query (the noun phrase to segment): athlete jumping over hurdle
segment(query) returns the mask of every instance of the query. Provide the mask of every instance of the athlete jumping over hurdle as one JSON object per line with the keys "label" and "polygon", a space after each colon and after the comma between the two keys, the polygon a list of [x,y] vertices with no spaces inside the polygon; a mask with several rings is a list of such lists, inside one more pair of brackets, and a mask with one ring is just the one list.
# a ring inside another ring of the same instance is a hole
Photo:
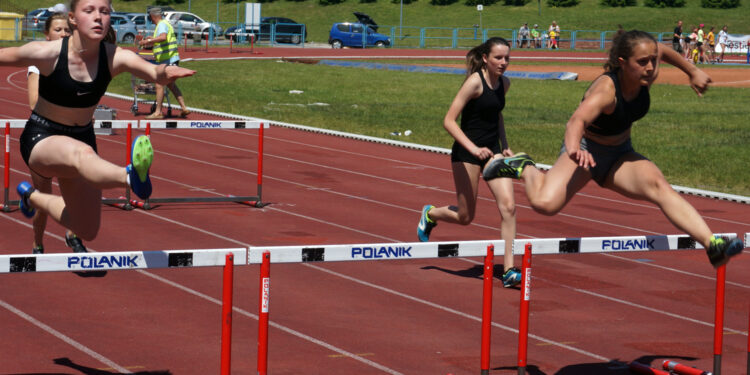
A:
{"label": "athlete jumping over hurdle", "polygon": [[647,114],[650,103],[649,88],[658,76],[659,62],[663,60],[679,68],[689,76],[691,85],[699,96],[706,91],[711,80],[707,74],[685,60],[676,52],[656,42],[649,33],[634,30],[616,33],[605,67],[605,73],[594,81],[585,93],[582,101],[568,122],[560,155],[551,169],[545,174],[536,169],[532,160],[526,154],[494,159],[483,171],[484,178],[489,181],[497,177],[511,177],[523,180],[530,203],[535,210],[546,215],[553,215],[560,211],[591,178],[601,186],[629,197],[649,201],[657,205],[675,226],[689,235],[704,247],[713,266],[718,268],[743,250],[742,240],[715,237],[698,212],[671,187],[655,164],[634,150],[631,144],[630,131],[632,124]]}
{"label": "athlete jumping over hurdle", "polygon": [[150,64],[131,51],[122,49],[104,40],[110,29],[111,0],[71,0],[68,22],[73,34],[60,40],[32,42],[22,46],[0,49],[0,65],[21,66],[36,65],[39,70],[39,98],[20,138],[22,157],[31,170],[43,177],[58,179],[62,197],[37,191],[27,182],[20,183],[16,188],[21,197],[20,209],[25,216],[32,218],[38,210],[45,213],[85,240],[94,240],[100,227],[102,189],[128,186],[142,199],[148,198],[152,190],[149,171],[153,158],[153,150],[148,137],[139,135],[133,143],[131,162],[126,168],[120,167],[101,158],[96,153],[96,143],[92,119],[97,104],[105,92],[111,78],[122,72],[129,72],[141,78],[166,84],[178,78],[194,75],[194,71],[180,67]]}

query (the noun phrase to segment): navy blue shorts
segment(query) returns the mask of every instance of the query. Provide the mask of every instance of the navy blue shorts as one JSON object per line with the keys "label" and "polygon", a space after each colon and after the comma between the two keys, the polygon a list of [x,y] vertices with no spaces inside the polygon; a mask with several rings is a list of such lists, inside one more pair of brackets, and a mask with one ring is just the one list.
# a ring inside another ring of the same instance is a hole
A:
{"label": "navy blue shorts", "polygon": [[[613,146],[602,145],[584,137],[582,137],[580,145],[581,150],[586,150],[592,155],[597,166],[589,168],[593,180],[597,182],[602,187],[610,173],[613,166],[620,160],[622,156],[635,151],[632,146],[630,138],[625,142],[619,145]],[[559,155],[568,154],[563,140]]]}

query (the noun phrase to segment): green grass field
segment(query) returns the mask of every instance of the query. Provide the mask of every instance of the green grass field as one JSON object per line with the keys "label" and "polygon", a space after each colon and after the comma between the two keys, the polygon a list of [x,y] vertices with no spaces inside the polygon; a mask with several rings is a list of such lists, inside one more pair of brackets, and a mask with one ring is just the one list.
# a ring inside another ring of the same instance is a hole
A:
{"label": "green grass field", "polygon": [[[415,73],[347,68],[267,61],[226,61],[222,62],[187,62],[182,65],[198,71],[194,77],[178,82],[190,106],[231,113],[447,148],[452,144],[452,139],[442,127],[442,119],[463,79],[461,75]],[[698,98],[688,86],[656,85],[651,89],[652,101],[650,113],[633,127],[633,141],[637,150],[658,164],[672,184],[750,196],[750,186],[746,166],[750,164],[750,129],[747,124],[747,105],[750,101],[750,90],[739,88],[712,87],[703,98]],[[504,114],[508,137],[512,150],[527,152],[540,162],[551,164],[557,156],[567,120],[577,106],[589,82],[517,80],[512,82]],[[131,94],[129,76],[118,76],[110,86],[110,91]],[[391,131],[413,131],[409,137],[391,136]],[[303,90],[303,94],[290,94],[289,90]]]}
{"label": "green grass field", "polygon": [[[730,33],[750,34],[750,3],[743,0],[738,8],[726,10],[706,9],[700,7],[700,0],[689,0],[684,8],[655,9],[643,6],[643,0],[638,0],[635,7],[615,8],[601,6],[598,0],[582,0],[579,5],[569,8],[558,8],[548,7],[545,1],[541,1],[541,16],[537,0],[522,6],[505,6],[501,3],[485,6],[481,16],[482,28],[519,28],[522,22],[537,23],[544,28],[548,27],[552,20],[556,20],[563,30],[616,30],[618,24],[629,30],[634,28],[655,32],[671,32],[677,19],[684,20],[685,28],[702,23],[719,28],[726,23]],[[357,21],[351,12],[358,11],[367,13],[380,25],[392,26],[470,28],[480,23],[480,16],[475,6],[465,6],[463,0],[448,6],[431,6],[428,0],[420,0],[404,5],[402,19],[400,1],[394,4],[389,0],[378,0],[373,3],[361,3],[357,0],[348,0],[340,4],[322,7],[316,0],[297,1],[277,0],[262,4],[262,15],[288,17],[307,25],[309,41],[326,42],[332,22]],[[210,0],[187,0],[181,4],[172,4],[173,9],[190,10],[207,20],[213,22],[219,21],[224,28],[244,18],[244,9],[239,7],[239,18],[237,4],[218,2]],[[154,0],[113,0],[113,6],[117,11],[144,12],[147,5],[153,4]],[[16,4],[30,9],[53,6],[55,0],[15,0]],[[404,29],[405,34],[414,33],[414,29]]]}

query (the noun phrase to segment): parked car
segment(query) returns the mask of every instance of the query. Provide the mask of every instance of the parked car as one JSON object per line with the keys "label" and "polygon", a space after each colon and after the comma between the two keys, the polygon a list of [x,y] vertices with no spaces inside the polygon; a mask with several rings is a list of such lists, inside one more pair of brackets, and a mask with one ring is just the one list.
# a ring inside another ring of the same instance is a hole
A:
{"label": "parked car", "polygon": [[307,27],[288,18],[278,17],[262,17],[260,27],[256,26],[254,29],[248,25],[240,26],[233,26],[226,29],[225,38],[237,41],[241,39],[248,39],[251,35],[255,35],[256,39],[261,41],[270,40],[272,32],[273,33],[275,42],[299,44],[303,40],[307,41]]}
{"label": "parked car", "polygon": [[[360,23],[351,23],[346,22],[342,23],[334,23],[329,34],[329,43],[333,48],[352,47],[365,47],[369,46],[384,47],[391,45],[391,41],[388,36],[375,32],[370,26]],[[367,33],[363,36],[363,32]]]}
{"label": "parked car", "polygon": [[116,13],[112,12],[110,16],[111,27],[115,30],[117,37],[117,43],[133,44],[138,31],[135,24],[127,16],[127,14],[121,13]]}
{"label": "parked car", "polygon": [[128,13],[131,20],[135,25],[137,31],[145,36],[150,36],[153,32],[155,28],[155,24],[153,24],[146,13]]}
{"label": "parked car", "polygon": [[208,33],[212,28],[215,36],[219,36],[222,35],[223,31],[222,27],[216,24],[205,21],[196,15],[188,12],[174,11],[166,11],[164,14],[164,19],[171,23],[175,29],[182,28],[183,32],[195,32]]}

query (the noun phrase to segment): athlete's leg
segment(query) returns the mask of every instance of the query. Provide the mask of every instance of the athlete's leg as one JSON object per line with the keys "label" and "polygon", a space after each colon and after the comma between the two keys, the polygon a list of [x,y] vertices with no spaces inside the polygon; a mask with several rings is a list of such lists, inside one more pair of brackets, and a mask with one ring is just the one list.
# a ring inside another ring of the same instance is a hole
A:
{"label": "athlete's leg", "polygon": [[[43,248],[44,233],[46,228],[47,218],[48,214],[39,210],[33,218],[33,233],[34,237],[33,248],[41,247]],[[33,171],[30,171],[32,178],[32,182],[35,189],[40,192],[50,194],[52,191],[52,180],[41,176]]]}
{"label": "athlete's leg", "polygon": [[553,215],[559,212],[570,200],[591,178],[591,173],[581,167],[566,154],[564,153],[559,156],[557,160],[550,170],[544,173],[534,167],[526,167],[522,172],[521,177],[525,185],[526,194],[534,210],[545,215]]}
{"label": "athlete's leg", "polygon": [[516,235],[516,215],[513,185],[513,180],[508,178],[501,178],[488,181],[487,182],[489,188],[495,198],[501,217],[501,238],[505,241],[504,264],[504,271],[506,271],[514,266],[513,251],[513,241]]}
{"label": "athlete's leg", "polygon": [[50,136],[39,142],[32,151],[29,160],[29,167],[41,175],[62,178],[81,178],[98,189],[105,189],[127,186],[127,173],[125,169],[99,157],[92,147],[80,141],[64,136]]}
{"label": "athlete's leg", "polygon": [[460,162],[453,162],[452,167],[456,192],[457,202],[457,206],[450,206],[436,207],[431,209],[428,214],[429,218],[434,221],[442,221],[464,225],[470,224],[475,216],[479,177],[481,166],[473,164]]}
{"label": "athlete's leg", "polygon": [[58,178],[62,197],[37,191],[31,194],[29,198],[31,205],[37,209],[39,213],[46,212],[51,218],[72,231],[83,240],[93,240],[96,236],[100,227],[101,205],[101,190],[93,186],[81,177]]}
{"label": "athlete's leg", "polygon": [[697,211],[670,186],[659,169],[654,163],[637,153],[629,153],[614,165],[612,171],[605,182],[605,186],[626,196],[651,202],[657,205],[671,222],[680,230],[688,234],[706,248],[709,248],[712,232]]}

